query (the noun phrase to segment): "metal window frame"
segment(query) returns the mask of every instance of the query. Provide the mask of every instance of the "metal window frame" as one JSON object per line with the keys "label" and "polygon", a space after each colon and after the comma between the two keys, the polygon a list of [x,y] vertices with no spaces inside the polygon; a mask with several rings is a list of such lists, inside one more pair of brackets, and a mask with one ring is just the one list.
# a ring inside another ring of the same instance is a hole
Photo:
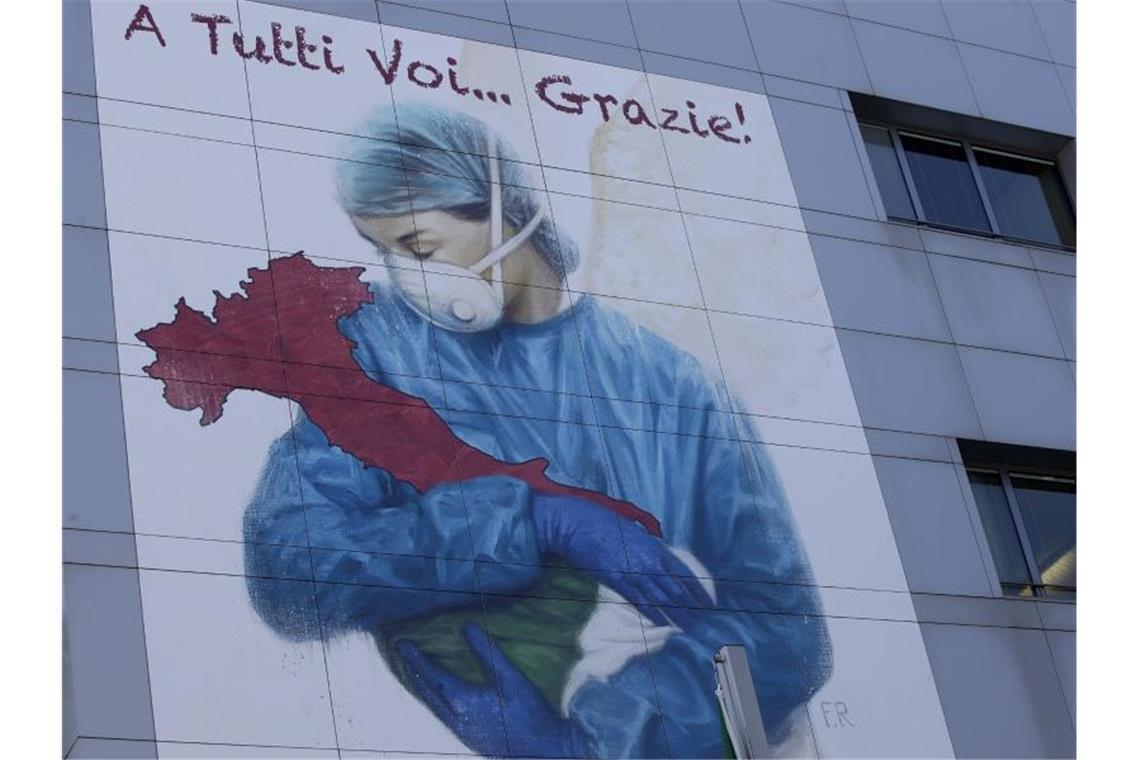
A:
{"label": "metal window frame", "polygon": [[[900,169],[914,216],[910,217],[893,216],[886,209],[886,204],[882,197],[882,190],[879,184],[879,179],[874,172],[874,167],[868,156],[868,166],[874,179],[875,188],[879,193],[881,201],[880,205],[888,220],[899,221],[910,224],[923,223],[925,216],[908,166],[894,127],[868,122],[857,122],[858,126],[885,132]],[[867,152],[867,139],[860,133],[863,144],[863,150]]]}
{"label": "metal window frame", "polygon": [[[1012,477],[1023,477],[1050,480],[1060,480],[1076,484],[1075,476],[1053,472],[1039,471],[1031,467],[1018,467],[1012,468],[1002,463],[972,463],[965,466],[967,475],[972,472],[995,475],[1000,479],[1017,535],[1023,558],[1030,574],[1032,595],[1036,598],[1052,598],[1046,592],[1047,585],[1043,581],[1027,530],[1023,513],[1012,482]],[[1075,586],[1071,589],[1074,596],[1078,593]],[[1070,587],[1053,586],[1052,588],[1066,589]],[[999,586],[1005,585],[999,575]]]}
{"label": "metal window frame", "polygon": [[981,145],[971,144],[973,149],[980,152],[1028,162],[1052,167],[1056,169],[1057,165],[1055,161],[1025,155]]}
{"label": "metal window frame", "polygon": [[975,156],[972,144],[964,141],[962,145],[977,189],[991,230],[995,236],[1004,237],[991,202],[988,196],[978,163]]}
{"label": "metal window frame", "polygon": [[902,146],[898,130],[894,128],[887,128],[890,137],[895,150],[896,157],[900,165],[905,184],[911,197],[911,200],[918,222],[925,224],[929,223],[908,162],[905,151]]}
{"label": "metal window frame", "polygon": [[[1027,163],[1047,166],[1057,175],[1065,203],[1071,216],[1074,231],[1076,226],[1076,208],[1070,189],[1056,161],[1029,156],[969,142],[963,142],[967,147],[971,163],[975,170],[976,180],[983,191],[983,201],[989,209],[989,200],[976,158],[976,152],[999,156]],[[1002,237],[1011,241],[1052,248],[1056,248],[1067,251],[1074,251],[1076,247],[1062,243],[1058,245],[1016,236],[1003,234]],[[1061,238],[1059,229],[1057,239]],[[1052,221],[1056,229],[1056,220]]]}
{"label": "metal window frame", "polygon": [[[888,216],[891,221],[912,223],[974,235],[1071,252],[1075,251],[1075,246],[1051,244],[1047,242],[1022,238],[1004,233],[999,224],[975,155],[976,150],[1009,158],[1049,166],[1060,175],[1060,171],[1056,161],[1026,155],[977,144],[970,140],[914,131],[875,121],[858,121],[859,125],[883,130],[888,133],[917,219]],[[990,226],[989,231],[960,227],[930,220],[925,213],[901,140],[902,134],[917,139],[957,146],[964,150],[974,183]],[[1075,224],[1075,206],[1068,187],[1062,178],[1061,185],[1065,193],[1067,202]]]}
{"label": "metal window frame", "polygon": [[908,179],[908,188],[914,199],[918,199],[919,195],[912,175],[906,150],[900,139],[904,137],[947,145],[962,149],[967,161],[975,187],[987,218],[989,230],[982,230],[954,225],[928,219],[924,210],[919,222],[932,227],[956,231],[987,237],[1002,237],[988,200],[985,194],[979,170],[972,156],[969,144],[964,141],[918,133],[908,130],[891,128],[892,138],[896,146],[896,152],[903,164],[905,175]]}

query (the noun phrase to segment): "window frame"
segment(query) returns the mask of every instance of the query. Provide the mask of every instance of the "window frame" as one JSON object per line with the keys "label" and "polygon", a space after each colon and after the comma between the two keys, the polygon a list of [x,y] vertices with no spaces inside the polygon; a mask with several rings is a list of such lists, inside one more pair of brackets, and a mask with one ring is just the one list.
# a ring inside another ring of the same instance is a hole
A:
{"label": "window frame", "polygon": [[[1050,166],[1058,175],[1066,204],[1075,228],[1076,222],[1075,203],[1056,160],[1023,153],[969,139],[936,133],[918,131],[872,119],[857,119],[858,125],[886,131],[889,135],[915,214],[916,219],[886,215],[888,220],[896,223],[913,224],[983,237],[1004,240],[1049,249],[1075,252],[1076,245],[1050,243],[1003,233],[991,202],[974,152],[975,148],[1009,158]],[[961,227],[931,220],[927,218],[900,136],[954,145],[963,148],[978,193],[990,227],[989,231]],[[874,179],[876,192],[882,193],[872,167],[868,166]],[[864,138],[860,134],[861,150],[867,151]]]}
{"label": "window frame", "polygon": [[[1004,462],[980,460],[963,464],[967,478],[972,473],[995,475],[999,477],[1016,532],[1022,555],[1030,576],[1030,587],[1032,598],[1058,602],[1076,603],[1077,587],[1051,586],[1044,582],[1034,554],[1023,514],[1012,481],[1014,477],[1036,478],[1073,483],[1075,499],[1076,483],[1076,473],[1048,468],[1022,465],[1010,465]],[[1072,592],[1072,598],[1052,596],[1045,591],[1048,587]],[[1006,593],[1005,584],[998,575],[997,581],[1003,597],[1020,597],[1020,595]],[[986,535],[986,548],[990,553],[991,563],[993,550],[990,545],[990,539]],[[971,488],[971,500],[974,495]]]}

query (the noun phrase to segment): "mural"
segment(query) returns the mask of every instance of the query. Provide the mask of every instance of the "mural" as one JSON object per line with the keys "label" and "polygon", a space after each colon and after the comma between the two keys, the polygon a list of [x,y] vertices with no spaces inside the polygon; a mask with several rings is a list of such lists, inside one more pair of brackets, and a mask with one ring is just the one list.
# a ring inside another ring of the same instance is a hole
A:
{"label": "mural", "polygon": [[772,750],[782,756],[950,755],[949,741],[844,367],[766,97],[634,71],[256,3],[94,4],[100,121],[124,406],[158,739],[262,747],[525,756],[722,757],[730,753],[715,693],[712,654],[725,643],[745,646]]}
{"label": "mural", "polygon": [[[251,272],[241,297],[219,298],[211,320],[180,302],[174,322],[138,333],[159,356],[145,371],[166,382],[165,399],[177,408],[201,408],[203,424],[218,421],[226,395],[236,386],[288,397],[300,404],[303,416],[273,447],[246,519],[246,564],[253,601],[264,620],[285,636],[300,638],[359,628],[373,632],[402,679],[466,744],[485,754],[535,756],[713,754],[722,751],[719,713],[709,679],[712,654],[725,642],[747,644],[773,741],[786,738],[788,717],[825,679],[831,667],[826,634],[809,574],[778,483],[759,446],[748,459],[717,411],[726,407],[691,355],[586,296],[563,308],[560,281],[577,258],[528,189],[495,176],[496,141],[478,121],[436,108],[407,106],[376,126],[365,154],[343,165],[343,202],[357,228],[385,254],[392,287],[363,287],[360,268],[317,268],[300,254]],[[585,400],[623,436],[616,442],[568,415]],[[483,598],[427,593],[409,600],[400,583],[409,579],[428,588],[478,588]],[[259,583],[262,578],[294,577],[310,567],[320,588],[315,606],[307,587]],[[594,392],[635,385],[650,398],[635,409]],[[801,624],[749,614],[749,610],[780,612],[787,603],[806,615]],[[697,577],[771,582],[705,589]],[[461,566],[431,568],[421,557],[475,557]],[[555,378],[554,391],[535,399],[533,377]],[[511,236],[506,243],[488,215],[498,209]],[[652,691],[676,709],[645,710]],[[500,649],[479,622],[517,646]],[[452,378],[453,390],[436,392],[440,377]],[[597,600],[567,608],[560,598]],[[500,708],[513,730],[501,732]],[[543,630],[541,647],[527,640]]]}

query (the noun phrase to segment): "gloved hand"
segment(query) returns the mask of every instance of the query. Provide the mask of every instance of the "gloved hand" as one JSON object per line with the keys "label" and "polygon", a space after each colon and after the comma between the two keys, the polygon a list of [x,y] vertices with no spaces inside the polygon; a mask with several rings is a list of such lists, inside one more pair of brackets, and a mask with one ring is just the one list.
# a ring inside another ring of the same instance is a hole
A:
{"label": "gloved hand", "polygon": [[648,533],[642,524],[625,518],[582,498],[535,493],[533,500],[533,515],[540,552],[559,556],[613,590],[637,607],[645,616],[658,625],[674,624],[688,631],[696,624],[700,611],[713,606],[713,601],[689,568],[669,550],[665,543]]}
{"label": "gloved hand", "polygon": [[429,707],[468,747],[485,756],[554,757],[592,757],[585,735],[577,725],[556,715],[539,691],[479,626],[469,623],[464,626],[464,634],[480,665],[487,682],[485,686],[468,683],[432,662],[411,641],[399,640],[396,645],[416,693]]}

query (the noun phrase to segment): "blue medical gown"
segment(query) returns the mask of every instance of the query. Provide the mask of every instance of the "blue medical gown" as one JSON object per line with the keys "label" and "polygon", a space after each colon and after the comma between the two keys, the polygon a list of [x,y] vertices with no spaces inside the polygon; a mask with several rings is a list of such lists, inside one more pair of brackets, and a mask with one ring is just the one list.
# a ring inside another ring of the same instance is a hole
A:
{"label": "blue medical gown", "polygon": [[[372,285],[375,301],[342,320],[339,329],[355,343],[354,358],[373,379],[428,401],[463,441],[505,462],[546,458],[550,479],[627,500],[657,517],[666,543],[694,554],[715,581],[717,603],[694,629],[673,634],[661,650],[631,659],[608,680],[591,679],[574,694],[568,710],[600,756],[724,756],[711,656],[723,644],[745,645],[770,742],[786,735],[792,715],[831,674],[830,644],[809,569],[777,477],[744,420],[731,414],[727,396],[692,356],[587,296],[553,319],[533,325],[507,323],[487,333],[453,334],[430,326],[383,286]],[[306,640],[349,630],[375,631],[392,623],[445,610],[463,596],[426,589],[476,590],[494,594],[520,593],[538,580],[540,556],[529,511],[531,488],[503,475],[441,484],[424,493],[334,447],[304,415],[273,447],[245,518],[246,558],[251,598],[262,618],[283,636]],[[316,577],[319,594],[308,584],[278,579]],[[721,351],[750,350],[743,346],[721,346]]]}

